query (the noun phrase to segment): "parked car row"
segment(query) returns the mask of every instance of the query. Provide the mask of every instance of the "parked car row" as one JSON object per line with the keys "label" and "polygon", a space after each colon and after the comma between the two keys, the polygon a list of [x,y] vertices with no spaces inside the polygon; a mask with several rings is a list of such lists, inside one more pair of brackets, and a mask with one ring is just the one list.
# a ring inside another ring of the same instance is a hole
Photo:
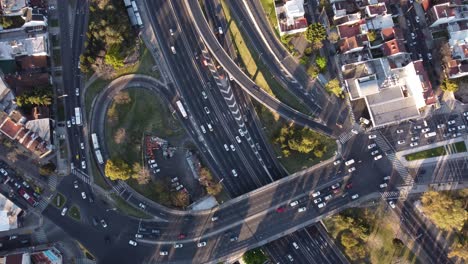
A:
{"label": "parked car row", "polygon": [[11,187],[11,189],[15,191],[31,206],[35,207],[39,204],[38,202],[40,198],[40,194],[34,191],[28,182],[17,176],[15,172],[4,162],[0,162],[0,183],[6,184]]}

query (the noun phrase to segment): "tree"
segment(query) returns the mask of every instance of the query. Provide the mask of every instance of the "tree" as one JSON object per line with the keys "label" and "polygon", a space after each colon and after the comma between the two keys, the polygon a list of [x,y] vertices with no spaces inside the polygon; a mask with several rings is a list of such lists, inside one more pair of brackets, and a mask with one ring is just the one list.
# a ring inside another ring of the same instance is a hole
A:
{"label": "tree", "polygon": [[184,191],[179,191],[177,192],[172,192],[171,195],[171,201],[174,206],[181,207],[187,207],[190,203],[190,201],[188,193]]}
{"label": "tree", "polygon": [[56,169],[56,165],[54,163],[50,162],[41,166],[40,166],[39,170],[39,174],[43,176],[50,176],[54,173]]}
{"label": "tree", "polygon": [[341,239],[341,243],[345,248],[349,248],[353,247],[358,244],[359,244],[359,241],[355,238],[351,232],[346,232],[342,234]]}
{"label": "tree", "polygon": [[456,92],[458,89],[459,88],[458,83],[452,80],[448,79],[444,79],[441,85],[440,86],[441,89],[446,92]]}
{"label": "tree", "polygon": [[[111,66],[116,70],[124,66],[124,58],[121,56],[119,46],[118,46],[115,44],[110,47],[105,56],[105,63]],[[110,42],[118,42],[113,40],[114,41],[107,40]],[[108,37],[110,36],[112,35],[108,35]]]}
{"label": "tree", "polygon": [[392,241],[392,245],[394,246],[395,250],[400,251],[403,249],[404,245],[403,241],[401,241],[401,240],[397,238],[393,238]]}
{"label": "tree", "polygon": [[312,48],[315,50],[320,50],[323,46],[323,42],[321,41],[317,41],[312,43]]}
{"label": "tree", "polygon": [[1,16],[0,19],[0,24],[3,28],[4,29],[18,28],[23,26],[25,22],[25,20],[20,16]]}
{"label": "tree", "polygon": [[306,66],[307,64],[308,66],[309,61],[309,57],[307,56],[303,56],[299,59],[299,63]]}
{"label": "tree", "polygon": [[325,85],[326,90],[330,93],[334,94],[336,97],[343,98],[343,92],[340,86],[340,84],[339,82],[336,78],[331,80]]}
{"label": "tree", "polygon": [[136,162],[137,163],[134,163],[132,168],[133,172],[132,178],[136,179],[138,183],[138,184],[142,185],[147,184],[150,182],[151,178],[150,173],[147,167],[145,166],[141,166],[140,163]]}
{"label": "tree", "polygon": [[208,194],[214,196],[220,193],[222,189],[222,185],[218,182],[219,183],[210,183],[210,184],[206,186],[206,190]]}
{"label": "tree", "polygon": [[376,40],[377,36],[377,34],[375,30],[370,30],[367,34],[367,36],[370,42],[372,42]]}
{"label": "tree", "polygon": [[464,200],[455,199],[446,193],[440,192],[431,191],[424,193],[421,199],[422,205],[422,210],[429,219],[437,226],[442,229],[447,231],[456,230],[462,230],[465,223],[468,219],[468,214],[464,207]]}
{"label": "tree", "polygon": [[316,63],[316,64],[320,70],[321,71],[323,72],[326,68],[327,64],[327,60],[326,57],[318,56],[315,61]]}
{"label": "tree", "polygon": [[348,248],[345,249],[346,253],[350,258],[350,259],[354,261],[365,258],[367,253],[366,250],[363,245],[355,245],[355,246]]}
{"label": "tree", "polygon": [[307,47],[304,51],[304,55],[308,56],[312,55],[312,51],[313,53],[312,47]]}
{"label": "tree", "polygon": [[468,244],[465,239],[464,237],[462,241],[457,241],[453,244],[451,249],[448,255],[449,258],[456,257],[457,257],[466,261],[468,261]]}
{"label": "tree", "polygon": [[222,185],[218,182],[214,181],[211,173],[207,168],[203,167],[201,167],[199,171],[200,178],[199,179],[201,185],[205,186],[205,188],[208,194],[213,196],[219,194],[219,193],[222,189]]}
{"label": "tree", "polygon": [[114,180],[128,180],[133,173],[132,169],[130,167],[126,162],[121,159],[113,158],[115,159],[108,159],[105,166],[105,174],[109,179]]}
{"label": "tree", "polygon": [[315,78],[318,76],[320,70],[319,69],[316,64],[311,64],[313,65],[309,65],[309,67],[307,69],[307,73],[310,77]]}
{"label": "tree", "polygon": [[131,102],[131,99],[129,93],[125,91],[120,91],[115,95],[113,99],[116,104],[127,104]]}
{"label": "tree", "polygon": [[336,43],[340,38],[339,34],[335,31],[331,31],[328,35],[328,40],[333,43]]}
{"label": "tree", "polygon": [[310,43],[322,42],[322,41],[326,39],[326,30],[324,26],[322,24],[318,23],[313,23],[309,25],[305,33],[305,39]]}
{"label": "tree", "polygon": [[448,42],[444,42],[441,46],[440,48],[440,52],[441,60],[442,60],[444,64],[448,64],[452,59],[452,52],[450,46]]}
{"label": "tree", "polygon": [[117,144],[121,144],[125,141],[126,137],[126,132],[125,128],[120,128],[115,132],[114,137],[114,142]]}
{"label": "tree", "polygon": [[265,255],[262,250],[257,248],[258,249],[253,249],[246,252],[244,254],[242,258],[245,263],[248,264],[261,264],[265,263],[266,260],[267,262],[267,258]]}

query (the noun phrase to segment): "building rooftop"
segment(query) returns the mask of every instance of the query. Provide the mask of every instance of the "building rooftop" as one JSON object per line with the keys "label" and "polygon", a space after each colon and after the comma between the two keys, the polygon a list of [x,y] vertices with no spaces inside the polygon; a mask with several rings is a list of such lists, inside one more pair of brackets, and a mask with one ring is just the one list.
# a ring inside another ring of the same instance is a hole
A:
{"label": "building rooftop", "polygon": [[7,117],[0,126],[0,131],[10,138],[10,139],[14,140],[18,134],[23,128],[22,126],[17,124],[14,122],[8,117]]}
{"label": "building rooftop", "polygon": [[292,34],[302,32],[306,30],[308,25],[307,20],[304,16],[304,0],[286,0],[283,5],[276,5],[277,2],[275,2],[275,9],[278,22],[280,30],[280,35],[288,34]]}
{"label": "building rooftop", "polygon": [[400,28],[390,27],[388,28],[383,28],[381,31],[382,38],[385,42],[386,41],[393,39],[405,40],[402,30]]}
{"label": "building rooftop", "polygon": [[18,215],[22,212],[22,209],[2,194],[0,194],[0,231],[5,231],[18,228],[18,223],[17,219]]}
{"label": "building rooftop", "polygon": [[345,53],[354,49],[360,48],[364,48],[362,47],[367,44],[368,40],[367,34],[362,34],[348,38],[346,38],[341,41],[340,42],[340,49],[341,53]]}
{"label": "building rooftop", "polygon": [[353,37],[359,34],[361,34],[361,25],[365,23],[365,21],[366,20],[362,19],[358,21],[356,21],[356,23],[348,25],[339,25],[338,28],[338,32],[340,36],[341,39]]}
{"label": "building rooftop", "polygon": [[366,24],[369,30],[375,30],[387,28],[392,27],[394,27],[393,19],[391,15],[378,15],[369,20],[368,20]]}
{"label": "building rooftop", "polygon": [[26,0],[0,0],[0,9],[2,13],[2,15],[9,16],[17,16],[22,14],[22,8],[26,7]]}
{"label": "building rooftop", "polygon": [[16,62],[20,66],[20,70],[25,71],[33,69],[36,69],[47,68],[47,56],[20,56],[15,58]]}
{"label": "building rooftop", "polygon": [[391,56],[402,52],[406,52],[406,48],[403,41],[402,40],[398,40],[394,39],[386,42],[382,45],[382,49],[384,56]]}
{"label": "building rooftop", "polygon": [[378,15],[386,15],[387,13],[387,8],[385,3],[378,3],[380,4],[370,5],[366,6],[366,9],[365,9],[367,16],[372,17]]}
{"label": "building rooftop", "polygon": [[43,119],[30,120],[26,122],[25,127],[36,134],[41,138],[47,142],[51,142],[50,128],[50,124],[51,120],[48,118],[41,118]]}
{"label": "building rooftop", "polygon": [[11,60],[18,56],[24,55],[35,56],[47,56],[48,54],[47,43],[47,39],[46,35],[39,35],[35,37],[19,38],[15,40],[4,41],[0,41],[0,60]]}

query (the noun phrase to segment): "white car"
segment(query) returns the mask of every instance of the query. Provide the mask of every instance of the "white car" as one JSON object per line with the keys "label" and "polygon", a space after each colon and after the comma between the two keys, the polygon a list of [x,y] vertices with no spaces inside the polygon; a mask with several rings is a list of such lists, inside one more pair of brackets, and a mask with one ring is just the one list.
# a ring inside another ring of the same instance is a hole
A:
{"label": "white car", "polygon": [[413,147],[418,146],[418,142],[412,142],[410,145],[410,147]]}
{"label": "white car", "polygon": [[300,207],[299,209],[298,207],[298,212],[302,212],[306,211],[306,207]]}
{"label": "white car", "polygon": [[415,16],[415,19],[417,23],[421,23],[420,22],[419,16]]}
{"label": "white car", "polygon": [[396,206],[394,202],[395,201],[389,201],[389,203],[390,207],[394,209]]}
{"label": "white car", "polygon": [[314,200],[314,203],[317,204],[321,202],[323,200],[320,198],[318,198]]}
{"label": "white car", "polygon": [[386,181],[390,180],[391,176],[386,176],[382,179],[385,181]]}
{"label": "white car", "polygon": [[173,54],[176,54],[176,51],[174,46],[172,46],[170,47]]}
{"label": "white car", "polygon": [[168,252],[166,251],[160,251],[160,255],[163,256],[169,255],[168,254]]}
{"label": "white car", "polygon": [[373,143],[369,145],[368,144],[368,149],[372,149],[373,148],[377,146],[375,145],[377,144]]}
{"label": "white car", "polygon": [[237,177],[238,175],[235,169],[232,169],[232,173],[234,177]]}
{"label": "white car", "polygon": [[348,173],[349,171],[350,173],[356,170],[356,168],[354,167],[352,167],[348,169]]}
{"label": "white car", "polygon": [[234,145],[231,144],[230,147],[232,151],[235,151],[236,150],[234,146]]}
{"label": "white car", "polygon": [[387,183],[383,183],[379,185],[380,189],[381,187],[382,189],[387,187],[388,186]]}
{"label": "white car", "polygon": [[174,29],[170,28],[170,35],[173,36],[174,34],[173,30]]}
{"label": "white car", "polygon": [[236,136],[235,138],[238,143],[241,143],[242,142],[239,136]]}
{"label": "white car", "polygon": [[368,138],[370,139],[374,139],[378,136],[371,134],[371,136],[370,134]]}
{"label": "white car", "polygon": [[452,128],[448,128],[448,132],[451,132],[456,131],[457,128],[455,127],[450,127]]}
{"label": "white car", "polygon": [[214,215],[211,219],[212,223],[213,222],[219,219],[219,217],[215,216]]}
{"label": "white car", "polygon": [[71,121],[67,121],[66,123],[68,128],[72,127],[71,126]]}
{"label": "white car", "polygon": [[139,203],[139,207],[143,209],[146,209],[146,205],[142,203]]}
{"label": "white car", "polygon": [[461,125],[457,127],[459,130],[465,129],[465,125]]}
{"label": "white car", "polygon": [[456,121],[454,120],[450,120],[446,123],[449,125],[455,124]]}
{"label": "white car", "polygon": [[359,198],[359,195],[357,194],[355,194],[351,196],[351,199],[354,200]]}
{"label": "white car", "polygon": [[223,34],[223,32],[222,27],[218,27],[218,30],[219,34]]}
{"label": "white car", "polygon": [[299,203],[297,200],[290,203],[291,208],[292,207],[294,207],[298,205]]}
{"label": "white car", "polygon": [[75,93],[76,96],[79,96],[79,88],[76,88]]}
{"label": "white car", "polygon": [[371,153],[372,157],[373,156],[379,153],[379,152],[380,151],[376,150],[372,152]]}
{"label": "white car", "polygon": [[423,127],[419,125],[415,126],[414,127],[415,130],[420,129]]}
{"label": "white car", "polygon": [[74,126],[76,124],[76,120],[74,116],[71,118],[71,121]]}
{"label": "white car", "polygon": [[209,131],[213,132],[213,128],[211,124],[209,123],[208,122],[207,126],[209,130]]}
{"label": "white car", "polygon": [[175,189],[177,190],[175,191],[179,191],[185,187],[181,184],[182,185],[178,185]]}
{"label": "white car", "polygon": [[287,256],[291,263],[292,262],[294,261],[293,257],[289,254]]}
{"label": "white car", "polygon": [[61,215],[64,216],[65,216],[68,210],[68,208],[66,207],[64,207],[61,212]]}
{"label": "white car", "polygon": [[317,197],[321,194],[320,191],[318,191],[314,193],[313,192],[312,197]]}
{"label": "white car", "polygon": [[183,246],[183,244],[174,244],[174,248],[182,248]]}
{"label": "white car", "polygon": [[135,234],[135,238],[139,239],[137,238],[143,238],[143,235],[141,234]]}
{"label": "white car", "polygon": [[440,128],[445,128],[445,124],[439,124],[438,123],[437,128],[442,129]]}
{"label": "white car", "polygon": [[355,129],[351,129],[351,132],[354,134],[358,134],[359,132]]}
{"label": "white car", "polygon": [[464,111],[463,116],[467,116],[468,118],[468,111],[466,112],[465,113]]}
{"label": "white car", "polygon": [[412,32],[411,34],[411,38],[414,39],[416,38],[416,34]]}
{"label": "white car", "polygon": [[336,166],[337,165],[341,163],[341,160],[335,160],[333,164]]}
{"label": "white car", "polygon": [[208,244],[204,241],[200,242],[197,244],[197,247],[202,248],[200,247],[204,247]]}
{"label": "white car", "polygon": [[204,107],[205,112],[208,114],[210,114],[210,112],[208,108],[209,107]]}
{"label": "white car", "polygon": [[421,130],[422,133],[426,133],[430,131],[430,128],[425,128]]}
{"label": "white car", "polygon": [[427,56],[429,60],[432,60],[432,54],[430,53],[428,53]]}
{"label": "white car", "polygon": [[381,159],[382,157],[382,155],[377,155],[379,156],[374,157],[375,162],[376,161]]}
{"label": "white car", "polygon": [[333,190],[338,189],[340,187],[340,183],[336,183],[332,185],[331,188]]}
{"label": "white car", "polygon": [[395,132],[397,132],[397,134],[403,133],[405,131],[403,129],[399,129]]}
{"label": "white car", "polygon": [[205,134],[206,133],[206,129],[205,128],[202,124],[200,127],[203,133]]}
{"label": "white car", "polygon": [[202,95],[203,99],[207,99],[207,95],[205,91],[202,91]]}
{"label": "white car", "polygon": [[398,145],[405,144],[405,140],[400,140],[396,143],[400,144]]}
{"label": "white car", "polygon": [[137,242],[132,240],[129,240],[129,244],[136,247],[137,246]]}
{"label": "white car", "polygon": [[86,169],[86,162],[83,160],[81,163],[82,169]]}
{"label": "white car", "polygon": [[80,143],[80,147],[83,151],[84,149],[84,143]]}
{"label": "white car", "polygon": [[226,151],[229,151],[229,148],[227,144],[224,144],[224,147]]}
{"label": "white car", "polygon": [[73,184],[74,184],[74,188],[77,189],[78,189],[79,185],[78,186],[78,182],[76,179]]}
{"label": "white car", "polygon": [[292,243],[294,248],[297,249],[299,249],[299,247],[296,242],[294,242]]}
{"label": "white car", "polygon": [[318,208],[322,208],[327,205],[326,204],[325,202],[324,202],[319,204],[318,203]]}
{"label": "white car", "polygon": [[332,197],[331,193],[330,195],[325,196],[324,199],[326,201],[330,200]]}
{"label": "white car", "polygon": [[83,192],[81,193],[82,199],[86,199],[87,197],[85,192]]}
{"label": "white car", "polygon": [[238,131],[240,135],[240,136],[244,136],[244,131],[241,129],[238,130]]}

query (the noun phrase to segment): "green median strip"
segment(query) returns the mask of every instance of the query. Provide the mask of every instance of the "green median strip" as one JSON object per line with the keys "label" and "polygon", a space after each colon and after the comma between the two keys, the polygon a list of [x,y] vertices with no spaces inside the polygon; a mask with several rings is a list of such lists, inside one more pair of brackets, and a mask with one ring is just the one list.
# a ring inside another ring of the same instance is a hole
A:
{"label": "green median strip", "polygon": [[411,161],[425,159],[447,155],[450,153],[447,153],[447,149],[453,148],[454,152],[450,154],[454,154],[467,151],[466,145],[464,141],[460,142],[459,142],[451,144],[430,149],[418,152],[406,155],[405,157],[407,161]]}

